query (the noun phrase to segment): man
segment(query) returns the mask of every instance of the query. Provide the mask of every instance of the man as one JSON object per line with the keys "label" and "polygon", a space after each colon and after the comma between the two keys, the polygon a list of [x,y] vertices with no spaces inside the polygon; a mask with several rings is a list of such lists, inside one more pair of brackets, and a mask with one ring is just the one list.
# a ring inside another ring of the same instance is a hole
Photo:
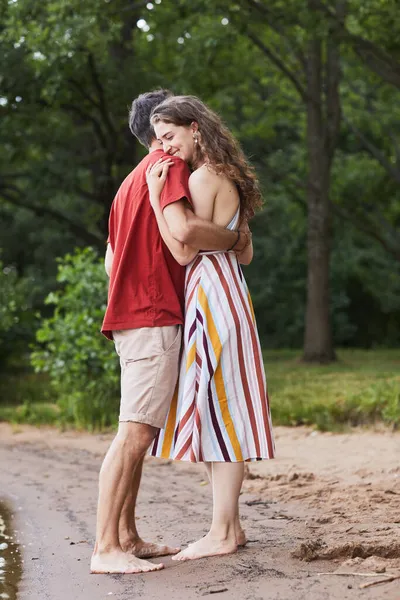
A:
{"label": "man", "polygon": [[[105,457],[99,476],[99,494],[95,546],[91,562],[91,573],[132,573],[153,571],[163,568],[163,564],[154,564],[142,558],[176,553],[180,549],[144,542],[138,535],[135,520],[135,508],[142,470],[143,458],[159,429],[163,427],[177,381],[181,340],[181,327],[184,321],[183,309],[185,268],[177,263],[162,240],[150,202],[146,180],[146,170],[150,163],[165,156],[150,124],[150,115],[153,108],[171,94],[164,89],[141,95],[133,102],[129,118],[130,129],[140,142],[148,148],[149,153],[123,182],[112,205],[109,224],[109,244],[106,256],[106,266],[110,275],[108,305],[103,324],[102,331],[109,339],[113,339],[121,361],[121,402],[118,431]],[[161,202],[164,216],[179,241],[186,245],[205,250],[226,250],[234,245],[239,252],[246,242],[239,233],[230,231],[196,217],[190,209],[190,196],[188,186],[189,170],[185,162],[176,157],[169,157],[173,162],[163,192]]]}

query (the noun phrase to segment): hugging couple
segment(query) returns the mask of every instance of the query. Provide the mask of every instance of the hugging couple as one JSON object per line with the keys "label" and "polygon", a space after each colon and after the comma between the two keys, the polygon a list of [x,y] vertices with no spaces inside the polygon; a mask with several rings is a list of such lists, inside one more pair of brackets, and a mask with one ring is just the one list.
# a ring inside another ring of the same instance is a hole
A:
{"label": "hugging couple", "polygon": [[[118,431],[106,455],[100,471],[96,539],[90,567],[92,573],[140,573],[162,569],[164,565],[150,562],[148,558],[172,554],[174,560],[190,560],[234,552],[247,541],[239,519],[239,497],[244,475],[244,462],[274,458],[274,444],[262,356],[251,299],[240,265],[251,263],[253,251],[248,222],[262,202],[258,182],[238,143],[216,114],[194,96],[174,96],[165,89],[139,95],[132,104],[129,119],[130,130],[149,152],[122,183],[111,208],[105,266],[110,278],[107,309],[101,331],[115,343],[121,366],[121,401]],[[144,457],[147,452],[161,458],[204,463],[213,491],[213,515],[209,533],[183,550],[143,541],[136,528],[135,510]]]}

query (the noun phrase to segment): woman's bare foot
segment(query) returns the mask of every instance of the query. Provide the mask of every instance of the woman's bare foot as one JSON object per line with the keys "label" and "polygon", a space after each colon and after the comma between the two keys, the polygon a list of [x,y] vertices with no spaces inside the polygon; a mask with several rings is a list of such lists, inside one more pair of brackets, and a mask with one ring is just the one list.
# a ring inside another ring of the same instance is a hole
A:
{"label": "woman's bare foot", "polygon": [[121,546],[124,552],[132,554],[137,557],[142,558],[147,558],[158,557],[177,554],[180,550],[180,548],[149,542],[146,542],[140,538],[135,540],[129,540],[125,542],[121,542]]}
{"label": "woman's bare foot", "polygon": [[235,532],[237,544],[238,547],[244,547],[247,543],[247,539],[245,531],[240,527],[238,528],[240,529],[235,529]]}
{"label": "woman's bare foot", "polygon": [[193,560],[211,556],[223,555],[237,552],[237,546],[236,537],[223,539],[215,537],[208,533],[206,536],[194,543],[188,546],[188,548],[180,552],[172,558],[172,560],[181,561]]}
{"label": "woman's bare foot", "polygon": [[126,553],[121,550],[112,550],[114,551],[93,554],[91,559],[90,572],[93,574],[105,574],[114,573],[124,574],[143,573],[160,570],[164,568],[163,563],[155,564]]}

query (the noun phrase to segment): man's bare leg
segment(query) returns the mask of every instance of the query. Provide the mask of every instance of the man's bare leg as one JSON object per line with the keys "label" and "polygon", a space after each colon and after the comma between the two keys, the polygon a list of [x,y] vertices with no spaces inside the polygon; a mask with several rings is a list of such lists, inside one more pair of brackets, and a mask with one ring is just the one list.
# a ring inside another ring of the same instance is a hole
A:
{"label": "man's bare leg", "polygon": [[134,573],[147,572],[162,569],[163,564],[153,564],[123,551],[119,541],[119,523],[122,509],[132,482],[132,475],[155,436],[157,429],[148,425],[132,422],[119,423],[118,432],[111,445],[102,464],[99,479],[99,493],[96,532],[96,541],[90,568],[92,573]]}
{"label": "man's bare leg", "polygon": [[123,551],[131,553],[140,558],[146,558],[164,556],[178,553],[180,549],[142,540],[137,530],[136,524],[135,513],[139,487],[140,487],[144,457],[141,458],[133,474],[132,483],[123,507],[119,523],[119,538],[121,547]]}
{"label": "man's bare leg", "polygon": [[[246,534],[240,523],[239,506],[239,500],[237,506],[237,511],[235,521],[235,530],[238,547],[244,547],[247,543],[247,539]],[[204,463],[206,469],[209,480],[211,484],[213,483],[212,478],[212,463],[208,462]]]}
{"label": "man's bare leg", "polygon": [[191,545],[186,549],[173,557],[173,560],[183,561],[233,553],[237,551],[238,546],[236,536],[235,525],[237,517],[237,506],[244,475],[244,462],[227,463],[221,462],[213,462],[212,467],[213,495],[213,516],[211,528],[207,535]]}

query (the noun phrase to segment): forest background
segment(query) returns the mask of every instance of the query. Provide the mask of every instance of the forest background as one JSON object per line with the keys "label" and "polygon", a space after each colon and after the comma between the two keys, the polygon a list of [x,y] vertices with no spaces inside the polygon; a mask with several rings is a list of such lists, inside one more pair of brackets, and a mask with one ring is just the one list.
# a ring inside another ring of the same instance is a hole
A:
{"label": "forest background", "polygon": [[127,122],[129,105],[139,93],[163,86],[178,94],[196,94],[218,112],[240,141],[261,180],[265,205],[251,223],[255,250],[254,262],[244,270],[252,295],[268,371],[277,423],[315,423],[323,428],[381,420],[396,426],[400,421],[400,21],[396,0],[236,0],[186,0],[145,2],[122,0],[0,0],[0,349],[0,418],[23,421],[73,423],[79,426],[105,426],[113,422],[118,401],[118,367],[113,346],[98,333],[106,304],[107,282],[102,264],[110,205],[121,182],[146,152],[130,134]]}

